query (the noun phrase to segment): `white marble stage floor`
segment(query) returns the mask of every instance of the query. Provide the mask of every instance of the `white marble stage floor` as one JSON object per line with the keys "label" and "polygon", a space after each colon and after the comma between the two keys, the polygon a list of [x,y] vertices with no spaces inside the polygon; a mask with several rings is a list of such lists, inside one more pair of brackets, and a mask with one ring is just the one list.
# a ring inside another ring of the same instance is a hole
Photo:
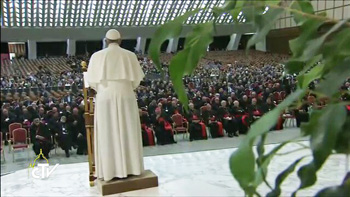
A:
{"label": "white marble stage floor", "polygon": [[[235,150],[235,148],[218,150],[167,155],[146,157],[144,159],[146,169],[150,169],[159,176],[159,187],[112,195],[110,196],[243,196],[244,194],[232,176],[229,170],[228,160],[230,155]],[[29,176],[29,169],[20,170],[10,174],[1,177],[1,196],[100,196],[96,187],[90,187],[88,181],[88,163],[71,164],[59,165],[49,178],[45,179],[35,179]],[[330,158],[319,173],[319,179],[316,185],[312,187],[299,192],[297,196],[312,196],[321,188],[333,185],[340,184],[345,174],[346,166],[346,157],[338,154]],[[273,160],[269,169],[268,180],[273,187],[274,184],[274,177],[283,170],[294,160],[304,155],[310,155],[309,151],[299,151],[296,153],[289,154],[285,156],[276,156]],[[286,180],[282,186],[282,196],[290,196],[293,191],[298,187],[299,183],[295,172]],[[288,152],[301,147],[296,144],[291,144],[282,149],[280,152]],[[266,186],[261,186],[258,191],[265,195],[268,190]],[[266,145],[266,151],[270,150],[277,145]],[[310,161],[306,159],[302,163]]]}

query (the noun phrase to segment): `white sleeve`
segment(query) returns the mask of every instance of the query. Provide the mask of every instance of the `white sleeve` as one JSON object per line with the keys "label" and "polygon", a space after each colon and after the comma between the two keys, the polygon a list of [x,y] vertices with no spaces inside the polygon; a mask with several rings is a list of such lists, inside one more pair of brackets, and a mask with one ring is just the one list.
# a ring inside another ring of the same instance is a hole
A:
{"label": "white sleeve", "polygon": [[134,72],[136,72],[135,75],[136,77],[132,82],[133,89],[136,89],[140,84],[140,83],[143,79],[145,75],[141,67],[136,55],[134,54],[133,60]]}
{"label": "white sleeve", "polygon": [[97,80],[99,73],[95,71],[99,71],[98,70],[96,67],[98,66],[96,56],[95,58],[95,54],[94,53],[91,57],[87,71],[86,77],[85,79],[88,86],[96,91],[97,91]]}

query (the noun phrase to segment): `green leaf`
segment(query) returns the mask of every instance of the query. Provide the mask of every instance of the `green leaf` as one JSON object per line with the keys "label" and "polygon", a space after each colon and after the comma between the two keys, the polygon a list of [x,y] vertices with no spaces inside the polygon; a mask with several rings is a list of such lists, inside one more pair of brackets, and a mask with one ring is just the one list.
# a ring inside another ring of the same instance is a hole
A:
{"label": "green leaf", "polygon": [[293,172],[294,172],[295,168],[299,163],[301,160],[305,158],[306,157],[303,157],[296,160],[283,171],[276,177],[275,182],[275,186],[273,190],[269,192],[266,196],[269,197],[277,197],[281,195],[281,186],[284,180]]}
{"label": "green leaf", "polygon": [[[258,168],[258,172],[255,176],[255,185],[256,187],[261,184],[262,180],[263,181],[271,188],[270,184],[267,182],[266,178],[267,170],[267,166],[266,164],[267,162],[264,163],[265,160],[264,155],[264,146],[267,133],[266,133],[262,135],[258,143],[256,148],[257,148],[258,157],[256,160],[256,161]],[[261,169],[260,167],[263,165],[263,166]]]}
{"label": "green leaf", "polygon": [[305,74],[308,70],[309,72],[310,68],[314,67],[316,64],[317,63],[322,60],[323,56],[322,55],[318,55],[312,58],[308,61],[306,63],[304,62],[299,61],[291,60],[287,62],[285,67],[286,71],[288,74],[292,74],[299,73],[299,76]]}
{"label": "green leaf", "polygon": [[171,38],[177,37],[181,34],[183,26],[183,23],[191,16],[197,13],[201,9],[195,9],[195,10],[187,12],[181,16],[176,18],[172,21],[170,21],[159,27],[154,34],[150,44],[149,49],[150,56],[152,59],[157,68],[162,74],[163,76],[163,71],[161,67],[160,56],[160,51],[162,43],[167,40]]}
{"label": "green leaf", "polygon": [[[342,30],[337,34],[334,36],[334,40],[330,43],[330,49],[333,48],[332,52],[333,52],[332,54],[339,56],[345,57],[349,57],[350,55],[350,28],[347,27]],[[327,48],[327,44],[326,43],[325,48]],[[336,48],[332,47],[335,46]],[[330,52],[332,51],[327,51]],[[339,50],[341,51],[338,51]]]}
{"label": "green leaf", "polygon": [[267,134],[263,134],[260,139],[257,145],[258,161],[259,159],[258,165],[259,167],[259,163],[262,163],[262,159],[264,154],[264,146]]}
{"label": "green leaf", "polygon": [[285,141],[277,146],[267,154],[263,156],[261,164],[258,168],[257,173],[256,171],[255,177],[254,186],[257,187],[264,181],[270,188],[272,188],[266,180],[267,173],[268,169],[268,165],[269,165],[272,159],[281,148],[290,142],[291,141]]}
{"label": "green leaf", "polygon": [[207,48],[213,40],[213,35],[214,29],[212,20],[211,22],[200,24],[194,27],[193,30],[186,38],[184,49],[175,55],[172,59],[170,63],[169,70],[171,81],[172,79],[174,89],[180,101],[187,110],[188,104],[188,100],[187,96],[183,82],[183,77],[186,75],[190,75],[194,70],[198,64],[200,60],[206,53]]}
{"label": "green leaf", "polygon": [[323,110],[322,115],[319,119],[319,123],[314,129],[311,134],[310,142],[310,146],[313,152],[314,162],[317,169],[319,169],[328,156],[331,154],[337,138],[337,134],[341,131],[346,119],[346,111],[344,105],[338,104],[334,105],[329,105]]}
{"label": "green leaf", "polygon": [[298,189],[294,192],[293,192],[291,196],[294,197],[295,197],[298,191],[299,190],[305,187],[313,185],[316,181],[317,179],[316,172],[317,172],[315,167],[313,163],[314,162],[312,162],[308,164],[303,166],[298,170],[297,174],[301,182],[301,183]]}
{"label": "green leaf", "polygon": [[322,111],[320,110],[315,110],[317,111],[313,111],[312,115],[311,113],[309,120],[310,119],[308,122],[302,123],[300,127],[302,136],[307,136],[311,135],[311,134],[313,130],[314,126],[318,124],[318,121],[322,114]]}
{"label": "green leaf", "polygon": [[342,62],[346,57],[350,57],[350,28],[345,28],[343,29],[331,36],[332,38],[330,41],[325,43],[322,52],[324,54],[326,67],[325,68],[325,72],[327,72],[335,66]]}
{"label": "green leaf", "polygon": [[[311,133],[310,140],[310,146],[312,150],[313,155],[313,159],[310,163],[305,165],[298,170],[298,176],[301,182],[299,188],[292,194],[296,195],[296,192],[300,189],[308,187],[314,184],[317,179],[316,172],[321,168],[323,164],[332,152],[333,148],[334,149],[338,134],[341,130],[345,122],[346,118],[346,113],[344,105],[338,104],[330,104],[320,111],[321,116],[312,116],[310,120],[314,125],[308,127],[313,130],[307,132]],[[318,120],[312,120],[316,118]]]}
{"label": "green leaf", "polygon": [[300,72],[300,74],[305,74],[308,70],[309,72],[310,68],[314,67],[317,63],[321,61],[323,57],[322,55],[318,55],[312,58],[308,61],[307,61],[305,66]]}
{"label": "green leaf", "polygon": [[299,76],[297,78],[298,83],[299,87],[303,89],[307,88],[310,83],[315,80],[321,77],[323,73],[324,72],[322,72],[324,68],[324,64],[320,64],[322,65],[318,65],[311,69],[308,73],[304,74],[299,74]]}
{"label": "green leaf", "polygon": [[[310,1],[308,0],[303,0],[301,1],[293,1],[293,3],[289,6],[293,9],[298,10],[302,12],[310,14],[314,14],[314,10],[312,5]],[[292,12],[294,19],[297,25],[303,24],[301,23],[305,21],[309,18],[301,14],[296,12]]]}
{"label": "green leaf", "polygon": [[347,21],[348,20],[344,20],[334,25],[328,32],[317,38],[312,40],[310,40],[306,43],[306,47],[303,49],[302,54],[300,57],[296,58],[293,58],[299,61],[306,61],[315,56],[321,53],[321,48],[328,37],[329,36],[343,26]]}
{"label": "green leaf", "polygon": [[[223,6],[219,7],[214,7],[213,10],[213,14],[215,18],[219,17],[222,13],[235,9],[236,5],[237,4],[237,0],[226,0]],[[238,2],[242,2],[240,1],[238,1]]]}
{"label": "green leaf", "polygon": [[238,23],[238,19],[237,19],[239,14],[242,10],[243,6],[245,2],[246,1],[239,0],[235,2],[237,3],[236,4],[235,9],[231,10],[230,13],[236,23]]}
{"label": "green leaf", "polygon": [[325,80],[321,81],[319,85],[316,89],[316,91],[326,95],[326,96],[330,97],[338,91],[341,85],[350,75],[350,57],[343,62],[339,65],[335,66],[328,74],[324,76]]}
{"label": "green leaf", "polygon": [[253,184],[255,179],[255,157],[252,148],[253,143],[256,137],[268,132],[271,127],[276,123],[279,116],[283,110],[296,100],[303,96],[305,94],[305,90],[298,89],[287,97],[284,101],[271,111],[263,116],[252,125],[246,137],[240,144],[237,150],[233,152],[230,158],[230,168],[231,172],[242,188],[245,192],[249,194],[253,191],[255,191],[255,188]]}
{"label": "green leaf", "polygon": [[275,23],[279,18],[279,17],[284,11],[284,9],[280,8],[271,8],[267,13],[263,14],[261,14],[257,12],[254,16],[254,24],[253,24],[256,28],[256,32],[248,42],[246,49],[248,50],[250,47],[263,40],[271,29],[272,29],[275,24]]}
{"label": "green leaf", "polygon": [[281,0],[264,0],[266,6],[276,6],[280,4]]}
{"label": "green leaf", "polygon": [[343,128],[339,134],[338,133],[336,145],[335,149],[337,153],[350,154],[350,116],[348,116]]}
{"label": "green leaf", "polygon": [[256,191],[252,184],[255,178],[255,164],[254,160],[255,160],[254,154],[251,147],[248,143],[244,143],[240,142],[240,146],[231,156],[229,161],[230,163],[230,168],[231,172],[240,185],[240,186],[246,193],[251,194],[252,191]]}
{"label": "green leaf", "polygon": [[320,191],[316,194],[316,197],[334,197],[332,196],[341,197],[348,197],[350,193],[350,172],[348,172],[345,177],[342,184],[338,186],[330,187],[325,188]]}
{"label": "green leaf", "polygon": [[275,125],[279,116],[283,110],[295,101],[301,97],[305,94],[305,90],[299,89],[296,90],[296,91],[291,94],[281,103],[275,108],[271,111],[266,114],[254,123],[251,127],[244,141],[248,139],[251,145],[256,137],[261,135],[268,131],[271,127]]}
{"label": "green leaf", "polygon": [[317,29],[325,22],[312,19],[309,19],[304,22],[303,23],[300,28],[301,31],[300,36],[288,42],[291,50],[293,54],[293,58],[290,60],[288,61],[296,61],[295,59],[302,55],[304,50],[306,47],[307,46],[306,43],[310,40],[317,37],[318,36]]}
{"label": "green leaf", "polygon": [[305,64],[306,63],[299,61],[295,61],[291,60],[287,62],[285,66],[285,71],[289,74],[294,74],[299,72],[304,68]]}

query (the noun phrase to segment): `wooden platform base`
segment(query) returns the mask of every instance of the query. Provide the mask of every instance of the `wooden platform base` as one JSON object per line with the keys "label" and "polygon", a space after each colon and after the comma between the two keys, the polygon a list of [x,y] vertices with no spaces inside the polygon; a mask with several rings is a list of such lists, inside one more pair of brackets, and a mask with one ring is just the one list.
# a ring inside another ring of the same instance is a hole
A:
{"label": "wooden platform base", "polygon": [[119,179],[106,182],[101,180],[97,180],[97,186],[100,191],[103,195],[107,195],[114,194],[131,191],[136,190],[149,188],[158,186],[158,177],[150,170],[145,170],[144,173],[138,176],[131,176],[127,178],[123,179]]}

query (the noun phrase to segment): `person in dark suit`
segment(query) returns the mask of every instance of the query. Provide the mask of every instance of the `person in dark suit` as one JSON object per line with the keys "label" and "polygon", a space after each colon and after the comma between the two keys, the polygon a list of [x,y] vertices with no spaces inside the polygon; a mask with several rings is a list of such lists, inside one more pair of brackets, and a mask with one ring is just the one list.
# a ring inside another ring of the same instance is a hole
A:
{"label": "person in dark suit", "polygon": [[219,137],[223,137],[224,135],[223,133],[222,122],[218,121],[216,116],[216,112],[212,110],[211,105],[207,103],[206,108],[202,113],[201,111],[201,117],[204,122],[209,129],[211,134],[211,137],[214,138]]}
{"label": "person in dark suit", "polygon": [[71,118],[72,123],[69,123],[71,128],[71,138],[73,147],[77,148],[77,154],[80,155],[84,154],[87,150],[86,133],[85,121],[83,116],[79,113],[79,109],[78,108],[74,108],[73,111]]}
{"label": "person in dark suit", "polygon": [[69,93],[65,96],[64,96],[61,102],[64,103],[70,103],[75,100],[75,99],[72,94],[73,93]]}
{"label": "person in dark suit", "polygon": [[227,102],[223,100],[222,102],[221,100],[221,105],[218,110],[217,113],[217,120],[223,123],[223,126],[226,131],[227,132],[229,137],[238,136],[236,120],[235,117],[231,116],[227,107]]}
{"label": "person in dark suit", "polygon": [[204,102],[199,91],[195,94],[197,95],[192,99],[194,106],[195,109],[199,110],[202,105],[203,107]]}
{"label": "person in dark suit", "polygon": [[204,110],[200,112],[201,119],[202,119],[204,123],[208,126],[209,122],[209,118],[210,120],[213,116],[214,118],[216,114],[215,113],[212,109],[210,104],[206,104],[205,106],[206,107],[202,109]]}
{"label": "person in dark suit", "polygon": [[235,100],[234,103],[234,105],[232,109],[232,117],[233,115],[236,119],[237,126],[240,134],[246,134],[248,129],[248,118],[247,113],[244,109],[240,107],[240,105],[239,101]]}
{"label": "person in dark suit", "polygon": [[60,118],[59,114],[56,110],[56,112],[51,112],[53,113],[51,118],[49,121],[48,125],[52,134],[53,135],[54,135],[57,142],[60,147],[65,151],[66,155],[66,157],[69,157],[70,156],[69,151],[71,148],[71,129],[69,125],[67,124],[66,123],[66,118],[67,117],[63,116]]}
{"label": "person in dark suit", "polygon": [[42,107],[40,107],[38,113],[38,117],[41,121],[48,122],[48,118],[44,108]]}
{"label": "person in dark suit", "polygon": [[251,124],[256,120],[260,118],[263,114],[263,112],[261,106],[257,103],[257,99],[255,98],[253,98],[251,104],[248,108],[249,117],[250,121],[250,125]]}
{"label": "person in dark suit", "polygon": [[[1,121],[1,130],[3,137],[2,139],[6,139],[6,135],[9,131],[9,126],[10,124],[15,122],[16,120],[16,116],[8,111],[8,109],[4,108],[3,110],[2,108]],[[5,145],[6,144],[9,142],[5,141]]]}
{"label": "person in dark suit", "polygon": [[174,134],[172,129],[171,122],[167,119],[167,115],[163,112],[162,112],[160,108],[155,109],[156,115],[154,122],[154,126],[155,133],[157,140],[157,144],[162,145],[176,143],[174,139]]}
{"label": "person in dark suit", "polygon": [[184,111],[185,116],[184,114],[184,116],[189,123],[191,123],[194,115],[195,116],[198,118],[199,118],[199,111],[194,108],[194,104],[193,103],[189,103],[189,107],[188,111]]}
{"label": "person in dark suit", "polygon": [[266,113],[272,110],[276,107],[275,103],[273,102],[271,97],[267,97],[266,101],[267,102],[263,104],[262,109],[263,113]]}
{"label": "person in dark suit", "polygon": [[216,110],[217,112],[220,106],[220,95],[216,95],[216,97],[215,97],[213,102],[212,105],[212,110],[216,112]]}
{"label": "person in dark suit", "polygon": [[239,103],[242,109],[243,108],[246,112],[248,110],[249,104],[250,106],[249,100],[247,95],[243,95],[241,102],[240,100]]}
{"label": "person in dark suit", "polygon": [[57,125],[58,131],[57,129],[56,137],[58,144],[61,148],[65,151],[66,157],[70,157],[70,155],[69,151],[71,148],[72,135],[72,131],[70,125],[66,122],[67,120],[68,119],[64,116],[62,116],[59,123]]}
{"label": "person in dark suit", "polygon": [[51,140],[51,134],[47,125],[41,122],[39,118],[36,117],[33,121],[33,123],[30,128],[30,132],[31,138],[33,145],[33,149],[36,155],[39,155],[40,151],[41,149],[42,151],[42,152],[46,158],[49,158],[49,153],[51,149],[52,145]]}

